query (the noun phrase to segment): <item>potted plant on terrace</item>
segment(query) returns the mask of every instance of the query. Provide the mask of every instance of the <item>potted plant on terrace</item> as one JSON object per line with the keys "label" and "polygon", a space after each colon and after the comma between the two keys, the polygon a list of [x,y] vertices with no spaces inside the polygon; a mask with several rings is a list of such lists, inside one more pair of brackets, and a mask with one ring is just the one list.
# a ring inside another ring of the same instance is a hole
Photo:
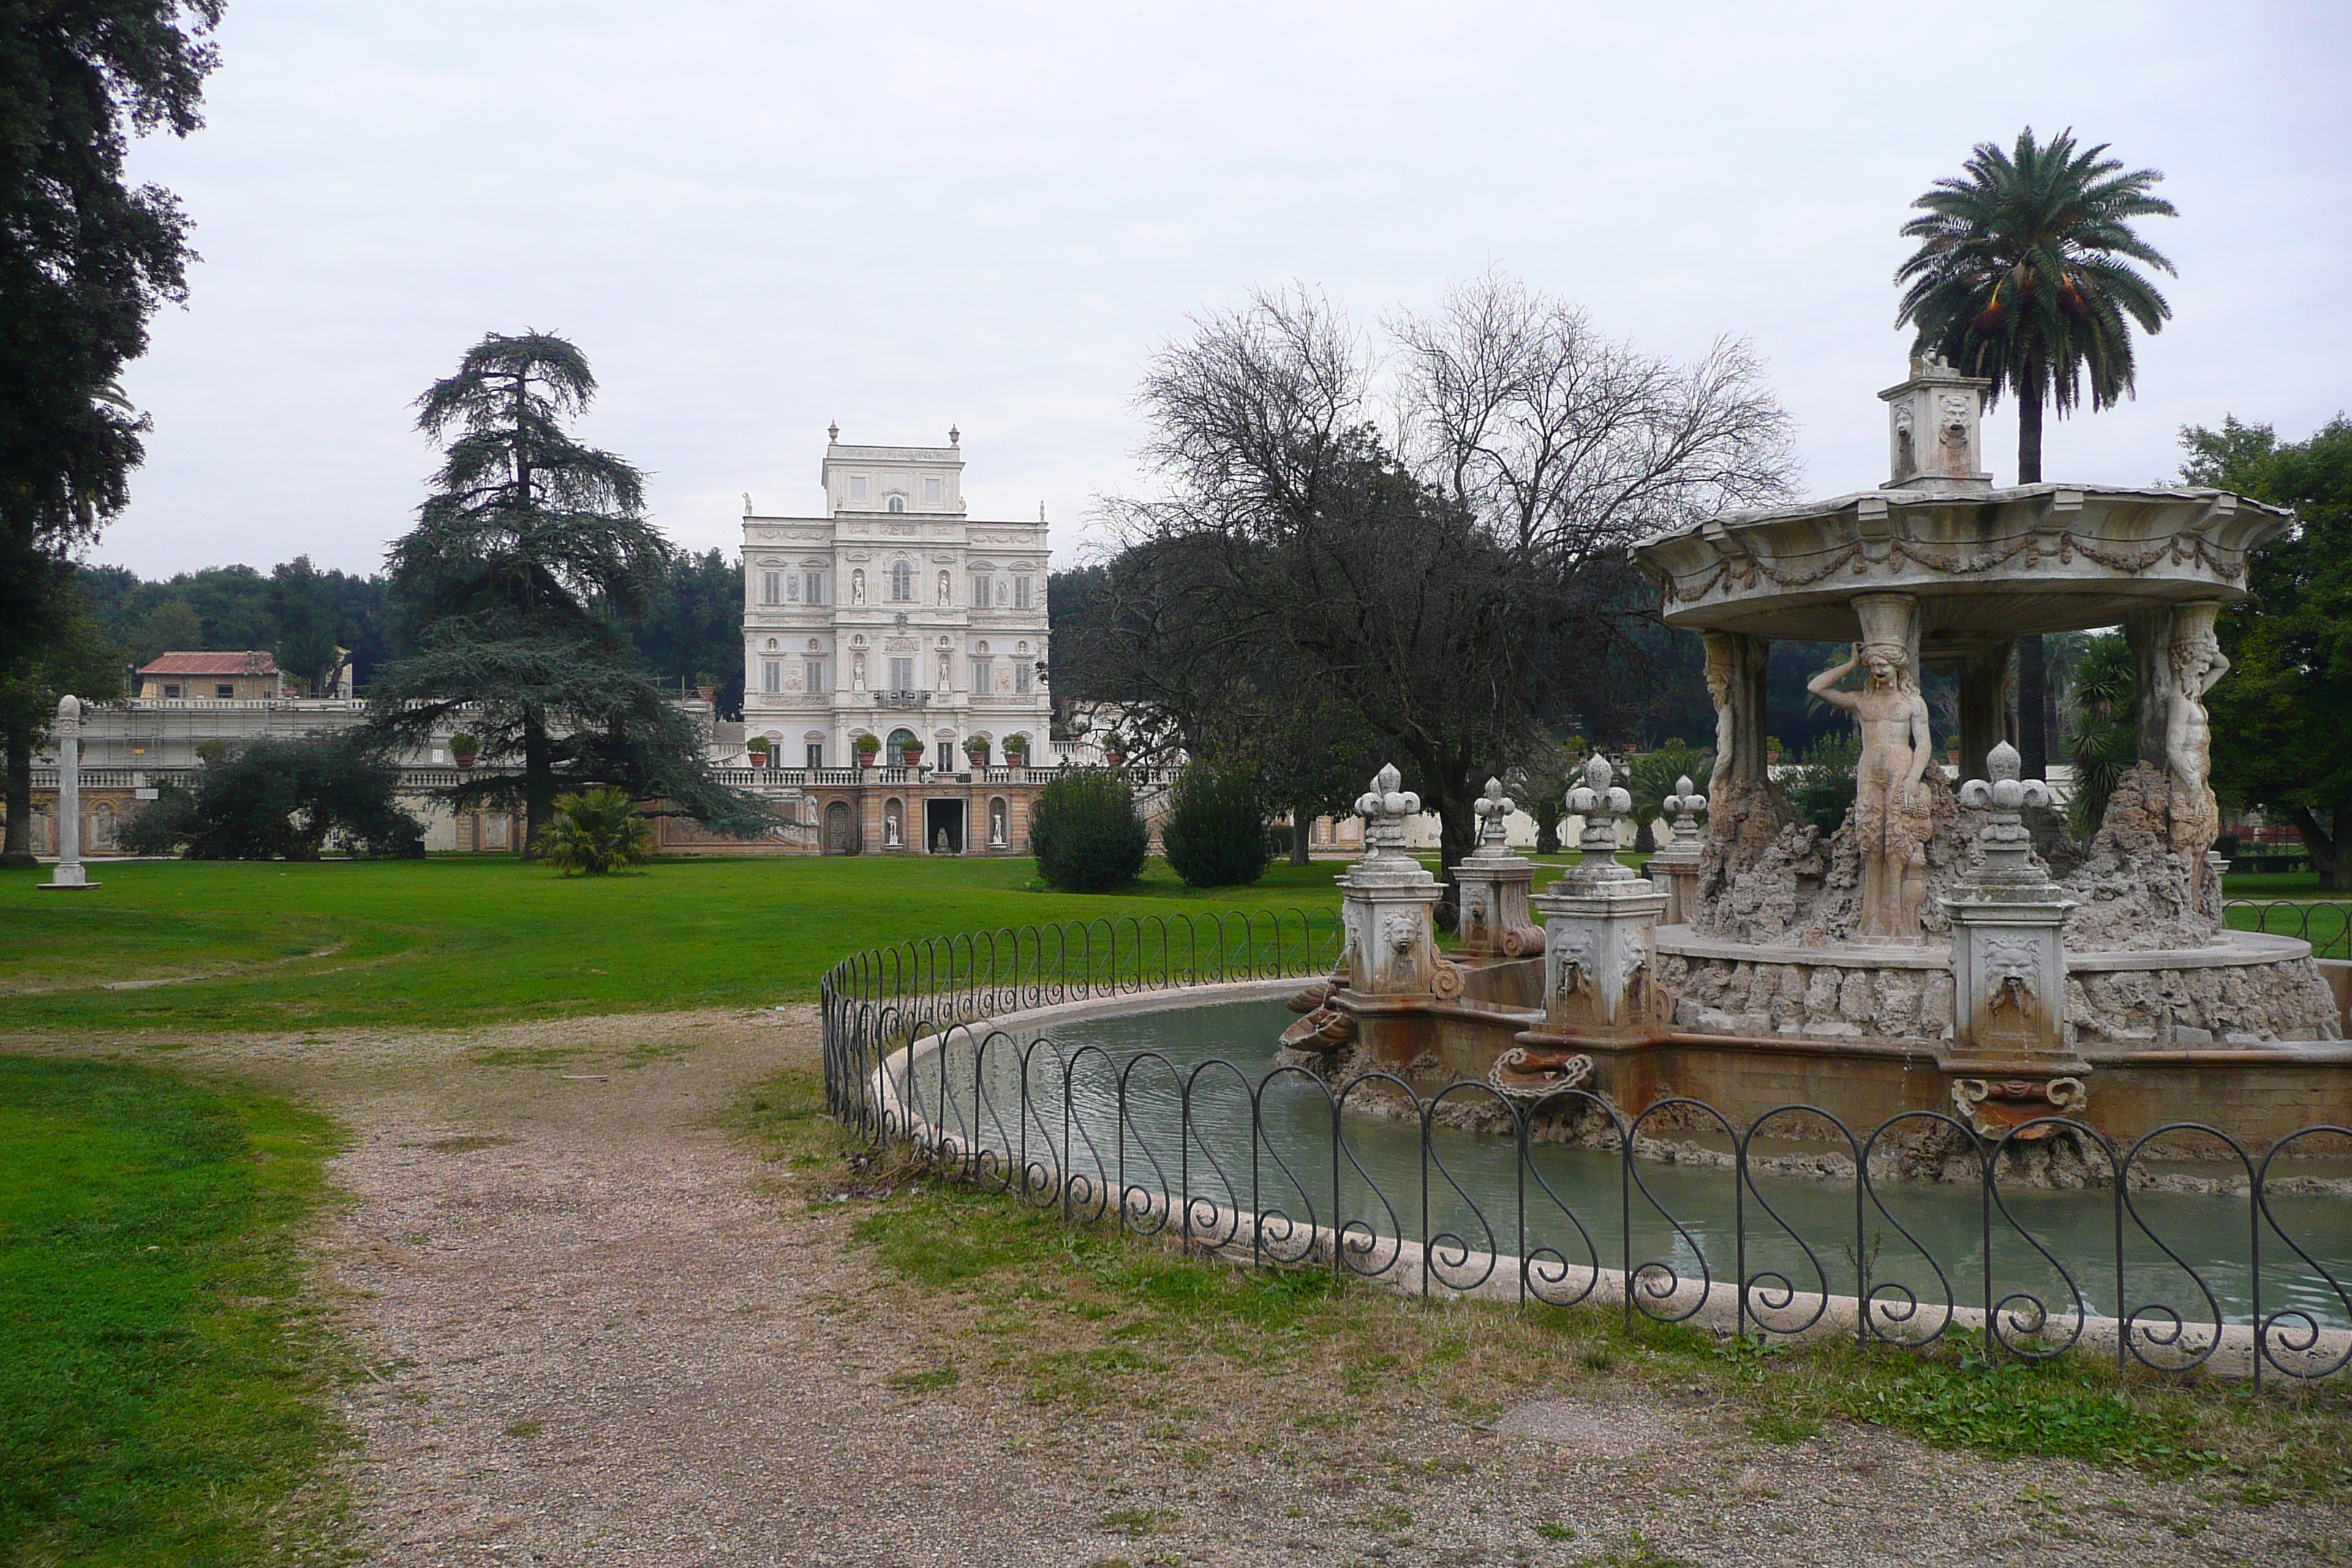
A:
{"label": "potted plant on terrace", "polygon": [[754,768],[764,768],[768,766],[772,744],[768,737],[757,736],[748,742],[746,749]]}
{"label": "potted plant on terrace", "polygon": [[1006,739],[1004,745],[1005,765],[1012,767],[1026,767],[1028,759],[1028,738],[1024,735],[1014,735]]}
{"label": "potted plant on terrace", "polygon": [[975,770],[983,769],[988,765],[989,743],[984,738],[971,737],[965,742],[963,749],[971,765]]}
{"label": "potted plant on terrace", "polygon": [[911,737],[901,743],[901,758],[903,765],[908,768],[915,768],[921,765],[925,752],[923,742],[918,738]]}
{"label": "potted plant on terrace", "polygon": [[854,747],[860,766],[872,767],[881,749],[881,741],[871,734],[862,733],[855,737]]}
{"label": "potted plant on terrace", "polygon": [[478,758],[480,748],[478,738],[470,732],[459,731],[449,737],[449,751],[455,765],[461,771],[472,769]]}

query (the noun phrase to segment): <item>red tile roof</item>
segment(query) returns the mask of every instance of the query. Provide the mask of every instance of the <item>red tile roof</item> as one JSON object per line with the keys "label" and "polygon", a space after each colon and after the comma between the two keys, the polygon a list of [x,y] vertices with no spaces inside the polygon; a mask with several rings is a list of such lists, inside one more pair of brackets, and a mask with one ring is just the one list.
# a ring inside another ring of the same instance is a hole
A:
{"label": "red tile roof", "polygon": [[279,672],[271,651],[209,652],[175,651],[166,653],[139,669],[139,675],[238,676],[273,676]]}

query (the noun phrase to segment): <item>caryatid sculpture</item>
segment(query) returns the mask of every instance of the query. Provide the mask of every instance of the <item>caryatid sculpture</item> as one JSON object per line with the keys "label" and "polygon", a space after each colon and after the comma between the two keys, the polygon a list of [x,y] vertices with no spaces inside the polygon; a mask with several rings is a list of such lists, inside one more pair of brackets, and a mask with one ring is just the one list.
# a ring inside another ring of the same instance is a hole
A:
{"label": "caryatid sculpture", "polygon": [[2231,668],[2214,633],[2219,603],[2187,604],[2175,609],[2168,651],[2170,684],[2166,709],[2165,761],[2170,796],[2169,838],[2172,847],[2196,861],[2219,836],[2219,807],[2210,785],[2210,729],[2203,698]]}
{"label": "caryatid sculpture", "polygon": [[[1862,863],[1862,914],[1858,940],[1907,945],[1920,940],[1919,910],[1926,895],[1926,847],[1933,827],[1922,776],[1933,759],[1928,711],[1912,663],[1910,633],[1916,605],[1907,595],[1866,595],[1853,601],[1864,634],[1847,660],[1814,677],[1807,689],[1825,701],[1853,714],[1862,732],[1854,818]],[[1859,666],[1865,673],[1861,691],[1845,691],[1836,684]]]}

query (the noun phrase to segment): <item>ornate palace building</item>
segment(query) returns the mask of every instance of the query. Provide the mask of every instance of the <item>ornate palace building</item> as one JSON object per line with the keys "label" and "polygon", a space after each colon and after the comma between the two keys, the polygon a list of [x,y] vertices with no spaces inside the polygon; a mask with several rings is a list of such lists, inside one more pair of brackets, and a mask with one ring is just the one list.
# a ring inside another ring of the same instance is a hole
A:
{"label": "ornate palace building", "polygon": [[1025,849],[1027,798],[1059,757],[1054,751],[1046,686],[1048,539],[1045,520],[980,521],[966,515],[960,432],[950,429],[946,447],[844,446],[835,426],[821,465],[824,516],[760,516],[746,497],[743,522],[745,742],[765,742],[766,776],[802,788],[819,810],[826,851]]}

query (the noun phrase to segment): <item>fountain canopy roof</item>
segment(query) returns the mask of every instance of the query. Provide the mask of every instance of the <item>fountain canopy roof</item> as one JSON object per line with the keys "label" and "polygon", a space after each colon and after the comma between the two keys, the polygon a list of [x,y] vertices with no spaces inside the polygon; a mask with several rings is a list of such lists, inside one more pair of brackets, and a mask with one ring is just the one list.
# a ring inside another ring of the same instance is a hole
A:
{"label": "fountain canopy roof", "polygon": [[1890,480],[1877,489],[1792,507],[1737,511],[1659,534],[1633,546],[1636,560],[1664,588],[1663,616],[1671,626],[1797,640],[1842,641],[1855,636],[1854,596],[1902,593],[1916,599],[1923,655],[1963,653],[2022,635],[2113,626],[2137,610],[2243,597],[2248,553],[2284,531],[2291,513],[2218,489],[2038,484],[1995,489],[1981,462],[1982,405],[1992,382],[1963,374],[1939,359],[1913,358],[1907,380],[1878,395],[1888,405]]}
{"label": "fountain canopy roof", "polygon": [[2043,484],[1978,490],[1884,489],[1794,507],[1734,512],[1653,537],[1633,547],[1637,561],[1664,588],[1663,617],[1672,626],[1801,640],[1843,641],[1855,636],[1854,595],[1887,592],[1913,594],[1919,602],[1923,652],[1956,651],[2018,636],[2111,626],[2132,612],[2182,603],[2242,598],[2249,553],[2284,531],[2291,513],[2223,490]]}

